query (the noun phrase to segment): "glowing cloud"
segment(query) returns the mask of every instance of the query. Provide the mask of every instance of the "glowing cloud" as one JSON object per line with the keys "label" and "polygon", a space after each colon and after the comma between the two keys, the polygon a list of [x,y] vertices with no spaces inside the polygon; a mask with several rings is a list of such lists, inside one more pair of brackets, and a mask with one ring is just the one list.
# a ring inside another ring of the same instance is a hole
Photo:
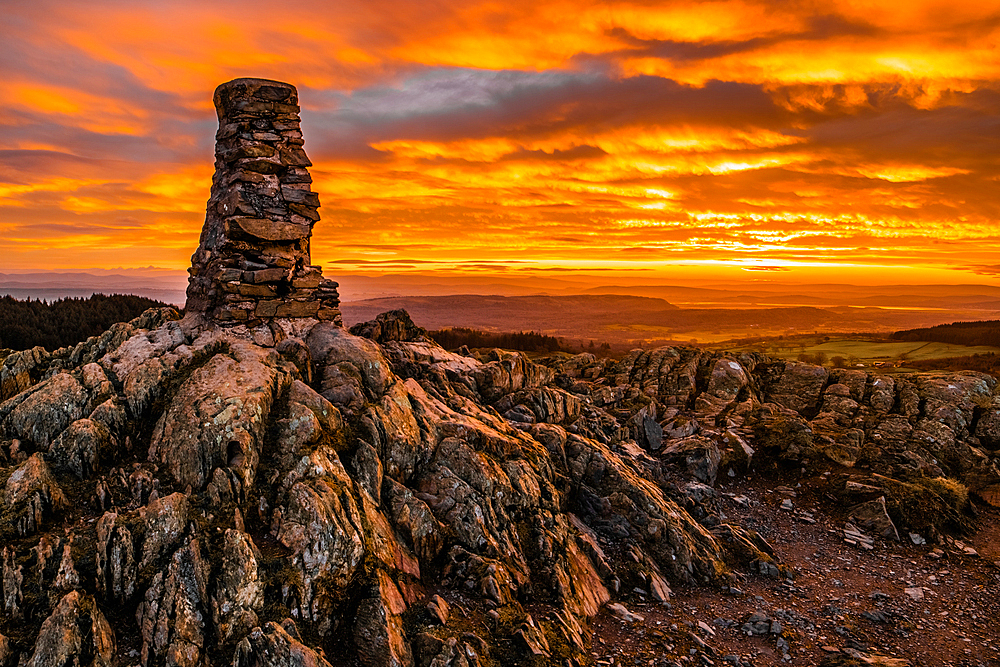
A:
{"label": "glowing cloud", "polygon": [[526,6],[471,0],[443,0],[430,7],[415,0],[304,1],[283,7],[277,20],[271,4],[250,0],[239,5],[173,0],[69,2],[8,3],[0,17],[5,75],[0,86],[0,269],[153,264],[182,270],[196,244],[210,182],[215,121],[210,96],[216,84],[241,75],[289,80],[300,88],[306,143],[324,216],[313,239],[313,257],[349,270],[481,272],[550,267],[637,270],[687,262],[770,271],[815,265],[955,268],[957,279],[996,280],[999,205],[1000,19],[995,2],[772,2],[761,0],[718,0],[669,3],[546,0]]}

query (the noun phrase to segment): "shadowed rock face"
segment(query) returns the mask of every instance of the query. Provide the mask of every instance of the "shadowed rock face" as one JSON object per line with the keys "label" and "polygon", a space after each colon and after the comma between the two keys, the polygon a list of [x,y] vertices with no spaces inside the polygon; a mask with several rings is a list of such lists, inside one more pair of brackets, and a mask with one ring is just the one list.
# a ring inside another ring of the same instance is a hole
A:
{"label": "shadowed rock face", "polygon": [[238,79],[218,86],[214,98],[219,120],[216,149],[215,174],[199,246],[192,258],[186,310],[202,313],[219,323],[252,323],[274,319],[308,317],[339,322],[337,283],[323,278],[320,267],[310,264],[309,242],[313,226],[319,219],[319,196],[310,189],[312,180],[306,167],[312,166],[303,148],[297,92],[290,84],[260,79]]}

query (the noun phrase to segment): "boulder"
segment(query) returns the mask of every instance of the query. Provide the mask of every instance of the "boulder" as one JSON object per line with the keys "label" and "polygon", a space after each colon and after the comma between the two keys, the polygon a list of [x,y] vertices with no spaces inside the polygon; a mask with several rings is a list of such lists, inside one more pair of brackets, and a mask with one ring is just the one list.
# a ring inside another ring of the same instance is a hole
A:
{"label": "boulder", "polygon": [[132,533],[118,520],[119,516],[112,512],[107,512],[98,520],[96,528],[97,538],[96,561],[97,578],[96,582],[98,591],[106,598],[123,604],[131,598],[136,588],[137,565],[135,559],[135,550]]}
{"label": "boulder", "polygon": [[204,620],[210,618],[208,606],[209,565],[202,555],[200,542],[195,540],[175,552],[166,570],[155,575],[136,613],[136,617],[142,640],[141,655],[143,666],[163,663],[179,667],[201,667],[205,660],[206,638],[210,636]]}
{"label": "boulder", "polygon": [[43,347],[37,346],[30,349],[15,352],[5,357],[0,365],[0,403],[25,391],[33,384],[33,374],[37,373],[38,367],[48,360],[50,355]]}
{"label": "boulder", "polygon": [[434,619],[442,625],[446,625],[448,621],[450,612],[450,606],[446,600],[439,595],[434,595],[428,603],[426,607],[429,616]]}
{"label": "boulder", "polygon": [[[342,372],[339,368],[339,364],[346,364],[349,369],[353,370],[362,381],[362,388],[368,398],[381,397],[395,380],[390,365],[383,355],[379,346],[370,340],[349,334],[341,328],[329,323],[321,323],[311,329],[309,335],[305,341],[319,370],[319,379],[323,387],[323,394],[336,387]],[[338,401],[331,399],[335,405]]]}
{"label": "boulder", "polygon": [[311,411],[325,432],[332,435],[338,432],[343,427],[343,421],[339,411],[326,399],[301,380],[294,380],[291,384],[288,394],[288,400],[302,405]]}
{"label": "boulder", "polygon": [[65,507],[67,500],[61,488],[56,482],[48,466],[40,454],[36,453],[15,469],[8,479],[3,492],[3,500],[5,507],[16,512],[16,528],[20,534],[25,535],[38,531],[45,518],[59,511]]}
{"label": "boulder", "polygon": [[278,541],[290,550],[291,562],[301,576],[298,610],[301,618],[317,624],[323,634],[330,629],[329,607],[337,597],[346,591],[365,554],[365,537],[360,531],[362,520],[352,489],[353,483],[337,459],[327,459],[319,465],[311,464],[303,479],[291,485],[288,492],[287,509],[283,515],[277,534]]}
{"label": "boulder", "polygon": [[40,454],[34,454],[12,472],[6,482],[3,494],[3,502],[9,509],[37,494],[42,495],[48,503],[56,507],[61,507],[65,501],[62,491],[56,482],[49,467]]}
{"label": "boulder", "polygon": [[314,412],[304,405],[291,399],[288,404],[287,417],[277,420],[277,435],[276,439],[279,451],[283,454],[281,459],[282,463],[290,462],[310,449],[323,438],[323,426]]}
{"label": "boulder", "polygon": [[92,667],[110,667],[115,656],[116,642],[112,629],[92,598],[78,591],[71,591],[65,595],[41,626],[30,657],[24,667],[51,667],[57,665],[86,664]]}
{"label": "boulder", "polygon": [[736,401],[744,387],[749,383],[749,375],[740,363],[734,359],[720,358],[714,363],[706,390],[697,396],[695,403],[696,412],[712,417],[716,416],[728,408]]}
{"label": "boulder", "polygon": [[143,526],[142,556],[139,565],[140,569],[157,562],[160,557],[176,547],[187,525],[189,503],[186,494],[178,492],[152,501],[138,512]]}
{"label": "boulder", "polygon": [[397,382],[387,388],[385,393],[377,403],[371,406],[369,434],[382,462],[385,475],[404,483],[412,476],[421,455],[422,436],[410,402],[408,393],[401,382]]}
{"label": "boulder", "polygon": [[421,341],[426,339],[426,330],[414,324],[407,311],[399,309],[382,313],[373,320],[356,324],[349,329],[351,334],[373,340],[379,343],[387,343],[391,341]]}
{"label": "boulder", "polygon": [[48,458],[58,467],[69,470],[80,479],[86,479],[94,475],[99,469],[101,460],[111,458],[117,449],[117,444],[109,428],[102,421],[86,419],[75,420],[52,443],[48,452]]}
{"label": "boulder", "polygon": [[385,501],[390,511],[390,516],[397,529],[409,542],[414,552],[423,563],[428,564],[438,556],[444,546],[444,528],[425,501],[415,496],[412,490],[393,480],[386,478],[383,484]]}
{"label": "boulder", "polygon": [[214,468],[221,465],[231,467],[247,486],[253,482],[270,411],[280,387],[291,379],[275,368],[276,354],[248,344],[233,344],[229,354],[218,353],[189,376],[156,424],[149,450],[149,459],[163,465],[180,485],[201,489],[209,480]]}
{"label": "boulder", "polygon": [[614,616],[622,621],[629,623],[644,622],[644,618],[642,615],[631,612],[622,604],[617,603],[612,603],[607,606],[609,612]]}
{"label": "boulder", "polygon": [[718,445],[714,440],[700,436],[692,436],[681,440],[672,442],[661,450],[662,458],[682,466],[699,481],[711,485],[715,483],[722,455]]}
{"label": "boulder", "polygon": [[366,549],[371,559],[375,560],[376,564],[397,576],[408,575],[417,580],[421,579],[420,565],[418,560],[397,535],[389,521],[382,513],[368,494],[361,492],[359,505],[362,515],[363,529],[366,539]]}
{"label": "boulder", "polygon": [[15,550],[8,545],[3,547],[2,556],[2,574],[3,610],[14,619],[20,619],[22,615],[22,606],[24,599],[23,583],[24,579],[23,566],[15,561]]}
{"label": "boulder", "polygon": [[873,531],[886,538],[899,541],[899,535],[897,529],[888,515],[884,496],[880,496],[878,499],[857,505],[850,509],[848,519],[862,527]]}
{"label": "boulder", "polygon": [[419,634],[414,644],[415,662],[420,667],[481,667],[489,657],[488,646],[484,640],[474,633],[463,633],[461,638],[453,636],[442,639],[427,632]]}
{"label": "boulder", "polygon": [[567,439],[566,451],[568,475],[580,488],[575,501],[579,505],[580,518],[598,532],[612,538],[632,537],[652,556],[665,573],[677,580],[691,582],[716,580],[725,570],[721,547],[709,533],[675,503],[664,496],[660,488],[638,474],[619,457],[598,443],[577,437]]}
{"label": "boulder", "polygon": [[1000,407],[992,406],[984,411],[976,424],[975,435],[984,447],[992,451],[1000,450]]}
{"label": "boulder", "polygon": [[[564,561],[555,563],[558,594],[566,608],[570,610],[573,616],[583,618],[595,616],[601,607],[611,599],[611,594],[598,570],[604,563],[594,564],[588,556],[585,550],[580,548],[578,541],[568,534],[565,542],[566,556]],[[664,594],[665,599],[669,599],[669,587],[664,583],[664,587],[660,592]]]}
{"label": "boulder", "polygon": [[[237,645],[233,660],[233,667],[331,667],[322,655],[315,650],[303,644],[299,638],[289,633],[286,629],[274,622],[269,622],[264,626],[255,628]],[[288,624],[294,630],[294,625]]]}
{"label": "boulder", "polygon": [[53,590],[60,592],[65,592],[79,587],[81,583],[81,578],[76,569],[71,549],[71,544],[68,542],[64,544],[62,555],[56,577],[53,583]]}
{"label": "boulder", "polygon": [[548,658],[550,655],[551,648],[541,628],[537,625],[532,616],[528,614],[524,622],[514,635],[516,640],[518,638],[522,649],[527,651],[532,656],[538,658]]}
{"label": "boulder", "polygon": [[506,395],[520,390],[537,388],[549,383],[554,379],[554,370],[532,362],[520,354],[510,354],[501,359],[491,361],[476,368],[472,374],[479,392],[485,401],[491,403]]}
{"label": "boulder", "polygon": [[114,378],[122,385],[125,401],[133,418],[144,417],[149,409],[161,398],[174,377],[186,373],[191,366],[201,361],[203,355],[212,353],[221,342],[218,336],[209,335],[200,337],[192,346],[187,346],[190,341],[178,322],[170,322],[165,326],[151,330],[133,329],[132,334],[119,346],[110,350],[99,360],[108,377]]}
{"label": "boulder", "polygon": [[744,436],[734,431],[730,430],[722,433],[719,469],[743,472],[750,468],[755,451]]}
{"label": "boulder", "polygon": [[[31,441],[39,448],[47,449],[54,439],[74,421],[83,417],[89,398],[87,391],[81,383],[69,373],[61,372],[31,388],[25,396],[17,396],[10,401],[16,401],[16,406],[3,418],[2,425],[14,437]],[[4,412],[3,407],[8,404],[2,404],[0,408],[0,416]]]}
{"label": "boulder", "polygon": [[383,467],[375,448],[362,440],[357,447],[351,463],[354,477],[359,484],[377,504],[381,499],[381,490],[383,482]]}
{"label": "boulder", "polygon": [[290,336],[279,340],[275,346],[276,351],[285,359],[291,362],[299,372],[300,380],[303,386],[308,388],[313,378],[313,363],[310,350],[301,338]]}
{"label": "boulder", "polygon": [[798,362],[787,362],[777,381],[772,384],[767,393],[767,400],[799,413],[805,416],[809,416],[817,410],[822,390],[826,384],[829,376],[828,370],[822,367]]}

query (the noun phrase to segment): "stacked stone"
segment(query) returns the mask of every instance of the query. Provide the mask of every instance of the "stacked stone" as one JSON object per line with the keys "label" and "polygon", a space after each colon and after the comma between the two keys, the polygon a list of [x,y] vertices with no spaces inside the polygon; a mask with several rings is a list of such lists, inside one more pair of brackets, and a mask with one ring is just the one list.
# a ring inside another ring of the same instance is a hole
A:
{"label": "stacked stone", "polygon": [[320,266],[311,265],[309,244],[313,225],[319,220],[319,196],[310,190],[312,179],[306,167],[312,166],[303,148],[297,92],[292,85],[276,81],[242,78],[220,85],[213,96],[220,123],[216,139],[215,172],[199,247],[192,257],[186,309],[199,312],[220,323],[255,323],[276,318],[311,317],[341,323],[337,283],[322,277]]}

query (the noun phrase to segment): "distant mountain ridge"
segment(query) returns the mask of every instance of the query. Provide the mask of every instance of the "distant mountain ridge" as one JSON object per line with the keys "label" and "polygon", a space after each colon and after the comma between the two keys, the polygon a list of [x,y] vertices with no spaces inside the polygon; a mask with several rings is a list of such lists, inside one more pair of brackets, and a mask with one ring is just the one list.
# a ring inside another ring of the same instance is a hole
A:
{"label": "distant mountain ridge", "polygon": [[96,293],[108,293],[130,294],[180,306],[184,304],[187,279],[182,273],[164,275],[144,274],[97,274],[85,272],[35,272],[18,274],[0,273],[0,296],[5,295],[18,299],[42,299],[50,302],[64,298],[87,298]]}
{"label": "distant mountain ridge", "polygon": [[670,313],[679,312],[679,308],[662,299],[630,296],[602,295],[546,296],[452,295],[448,296],[388,297],[342,304],[341,309],[347,324],[366,321],[387,310],[406,309],[424,328],[437,329],[459,326],[499,331],[523,330],[560,331],[562,336],[574,331],[588,331],[601,327],[616,326],[623,322],[634,322],[637,318],[646,321],[661,321]]}
{"label": "distant mountain ridge", "polygon": [[951,320],[957,311],[916,311],[873,308],[794,306],[753,309],[748,303],[741,308],[682,308],[661,298],[606,294],[566,296],[485,296],[467,295],[392,297],[346,302],[340,307],[347,325],[369,320],[387,310],[406,309],[420,326],[430,329],[465,327],[490,331],[537,331],[546,335],[572,339],[635,345],[650,341],[699,338],[708,334],[732,338],[750,335],[776,335],[818,331],[891,331],[919,326],[930,326]]}
{"label": "distant mountain ridge", "polygon": [[[794,306],[832,307],[838,306],[993,311],[1000,317],[1000,287],[980,284],[950,285],[892,285],[870,286],[839,284],[802,284],[752,281],[742,282],[708,282],[701,284],[596,285],[594,275],[567,279],[545,276],[432,276],[416,274],[390,274],[378,276],[339,274],[337,265],[332,265],[327,272],[339,282],[342,300],[355,302],[381,298],[432,296],[493,295],[511,297],[542,296],[627,296],[660,299],[678,307],[707,308]],[[22,273],[0,273],[0,295],[7,294],[16,298],[41,298],[49,301],[64,297],[87,297],[94,293],[129,293],[159,300],[178,306],[184,305],[188,276],[181,271],[131,269],[118,271],[38,271]],[[987,319],[984,314],[970,316],[957,313],[947,321],[962,319]]]}
{"label": "distant mountain ridge", "polygon": [[676,303],[766,305],[855,306],[891,308],[939,308],[952,309],[958,307],[976,310],[1000,310],[1000,288],[986,285],[889,285],[872,287],[834,284],[824,285],[734,285],[723,287],[696,287],[673,285],[620,286],[602,286],[584,290],[588,294],[607,294],[638,295],[665,299]]}

